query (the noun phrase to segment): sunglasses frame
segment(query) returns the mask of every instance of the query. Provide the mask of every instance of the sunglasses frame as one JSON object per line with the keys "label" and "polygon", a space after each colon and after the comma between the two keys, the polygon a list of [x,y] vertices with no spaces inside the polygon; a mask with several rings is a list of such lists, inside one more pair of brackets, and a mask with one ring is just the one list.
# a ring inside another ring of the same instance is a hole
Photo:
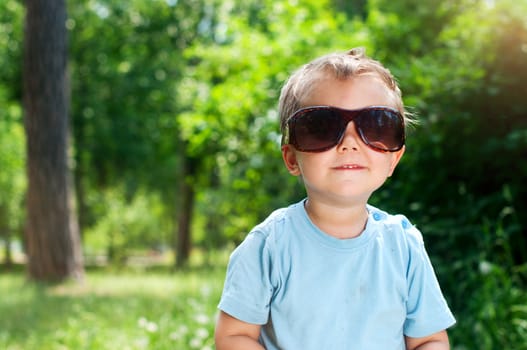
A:
{"label": "sunglasses frame", "polygon": [[336,112],[345,122],[345,127],[365,111],[388,111],[395,114],[400,120],[403,128],[401,144],[399,147],[392,149],[385,149],[377,147],[375,145],[368,143],[361,129],[354,123],[355,128],[357,132],[364,144],[377,151],[384,152],[396,152],[403,148],[405,144],[405,127],[404,118],[398,110],[387,106],[371,106],[363,108],[350,110],[331,106],[317,105],[302,108],[293,113],[291,117],[287,121],[285,127],[282,145],[290,144],[296,148],[297,150],[302,152],[317,153],[326,151],[338,145],[342,141],[342,137],[346,129],[344,129],[336,143],[329,146],[314,150],[305,150],[305,148],[300,147],[296,139],[296,135],[293,131],[294,127],[293,123],[307,113],[314,111],[325,110]]}

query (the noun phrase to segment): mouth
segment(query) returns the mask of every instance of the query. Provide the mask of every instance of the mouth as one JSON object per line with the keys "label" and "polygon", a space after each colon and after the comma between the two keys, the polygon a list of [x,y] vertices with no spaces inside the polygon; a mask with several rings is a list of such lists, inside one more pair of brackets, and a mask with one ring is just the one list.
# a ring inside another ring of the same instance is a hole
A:
{"label": "mouth", "polygon": [[365,167],[358,164],[345,164],[341,165],[334,167],[335,170],[361,170],[365,169]]}

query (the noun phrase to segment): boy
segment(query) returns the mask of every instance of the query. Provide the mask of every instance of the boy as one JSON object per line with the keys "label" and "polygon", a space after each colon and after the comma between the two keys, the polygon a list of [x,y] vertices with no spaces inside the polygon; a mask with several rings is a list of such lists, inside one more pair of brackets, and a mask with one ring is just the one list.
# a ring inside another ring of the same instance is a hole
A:
{"label": "boy", "polygon": [[402,215],[391,215],[367,204],[371,194],[391,176],[405,149],[405,114],[400,90],[390,72],[378,62],[366,57],[361,49],[354,49],[349,52],[324,56],[309,63],[293,74],[282,89],[279,106],[282,135],[282,154],[285,165],[292,175],[301,177],[307,193],[306,200],[274,212],[263,222],[255,227],[231,256],[220,307],[215,337],[217,349],[349,350],[450,349],[446,329],[454,324],[455,320],[444,299],[425,249],[420,232]]}

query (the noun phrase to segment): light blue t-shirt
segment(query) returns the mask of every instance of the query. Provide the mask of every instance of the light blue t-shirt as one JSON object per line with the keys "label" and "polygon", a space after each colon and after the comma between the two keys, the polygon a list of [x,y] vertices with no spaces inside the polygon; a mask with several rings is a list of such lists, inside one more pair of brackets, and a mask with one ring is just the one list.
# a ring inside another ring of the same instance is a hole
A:
{"label": "light blue t-shirt", "polygon": [[322,232],[311,221],[306,212],[303,201],[287,208],[279,209],[252,230],[243,242],[231,255],[224,288],[219,308],[228,314],[244,322],[262,325],[260,341],[266,349],[299,350],[340,350],[405,350],[404,334],[411,337],[424,337],[453,326],[455,320],[442,294],[424,245],[421,233],[402,215],[391,215],[368,205],[369,215],[366,227],[361,235],[352,239],[337,239]]}

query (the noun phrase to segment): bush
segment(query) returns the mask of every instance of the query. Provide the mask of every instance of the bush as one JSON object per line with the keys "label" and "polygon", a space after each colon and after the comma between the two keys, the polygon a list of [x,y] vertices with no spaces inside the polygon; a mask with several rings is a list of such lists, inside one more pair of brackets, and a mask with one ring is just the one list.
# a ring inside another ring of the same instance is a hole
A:
{"label": "bush", "polygon": [[171,225],[165,214],[164,207],[159,196],[152,192],[137,191],[130,199],[126,198],[125,191],[120,188],[113,188],[101,193],[92,193],[91,201],[100,215],[98,220],[93,226],[86,230],[84,245],[87,253],[98,254],[105,252],[111,262],[124,262],[129,255],[132,249],[149,247],[154,249],[158,249],[169,245],[169,239],[171,231]]}

